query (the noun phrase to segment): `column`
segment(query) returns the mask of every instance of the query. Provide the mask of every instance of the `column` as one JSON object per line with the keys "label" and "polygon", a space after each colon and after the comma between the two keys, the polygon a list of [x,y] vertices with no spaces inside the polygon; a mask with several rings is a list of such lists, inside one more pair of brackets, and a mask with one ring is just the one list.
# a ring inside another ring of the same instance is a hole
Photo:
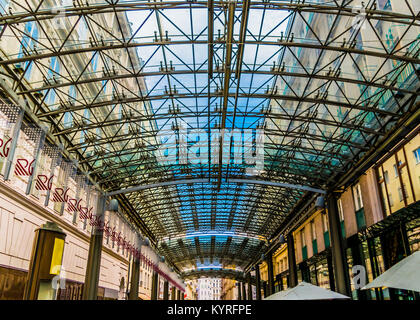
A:
{"label": "column", "polygon": [[174,287],[172,287],[171,290],[171,300],[175,300],[176,298],[176,290],[175,292],[176,288]]}
{"label": "column", "polygon": [[296,286],[298,284],[296,260],[295,255],[295,250],[293,234],[291,232],[287,237],[287,243],[288,259],[289,279],[289,286],[292,288]]}
{"label": "column", "polygon": [[181,293],[180,295],[181,291],[178,289],[176,289],[176,293],[177,297],[176,295],[176,300],[181,300]]}
{"label": "column", "polygon": [[[83,294],[83,300],[96,300],[98,293],[98,287],[100,272],[101,258],[103,238],[103,229],[99,226],[93,226],[91,235],[90,242],[87,265],[84,285]],[[96,215],[100,221],[104,222],[104,217],[106,201],[106,196],[99,194],[97,202],[97,211]]]}
{"label": "column", "polygon": [[261,287],[260,270],[258,263],[255,267],[256,277],[256,298],[257,300],[261,300]]}
{"label": "column", "polygon": [[[138,294],[140,275],[140,259],[137,255],[133,255],[133,260],[131,274],[131,283],[130,287],[129,300],[138,300]],[[141,248],[142,243],[142,239],[138,236],[137,243],[137,248]]]}
{"label": "column", "polygon": [[267,296],[269,296],[273,294],[274,292],[274,277],[273,270],[272,253],[270,252],[269,251],[266,255],[266,261],[268,268],[268,277],[267,286],[268,284],[267,291]]}
{"label": "column", "polygon": [[247,280],[248,284],[248,300],[253,300],[252,291],[251,276],[251,275],[249,272],[247,278],[248,282]]}
{"label": "column", "polygon": [[169,283],[166,279],[164,282],[164,289],[163,296],[163,300],[169,300]]}
{"label": "column", "polygon": [[241,284],[238,280],[237,282],[238,297],[237,301],[238,300],[242,300],[241,293]]}
{"label": "column", "polygon": [[151,300],[158,300],[158,274],[155,270],[153,273],[152,280],[152,287]]}
{"label": "column", "polygon": [[336,290],[340,293],[349,296],[351,296],[348,271],[346,265],[344,248],[341,233],[341,228],[340,224],[336,197],[334,193],[333,193],[328,196],[327,204],[331,241],[332,256],[333,262],[336,285]]}

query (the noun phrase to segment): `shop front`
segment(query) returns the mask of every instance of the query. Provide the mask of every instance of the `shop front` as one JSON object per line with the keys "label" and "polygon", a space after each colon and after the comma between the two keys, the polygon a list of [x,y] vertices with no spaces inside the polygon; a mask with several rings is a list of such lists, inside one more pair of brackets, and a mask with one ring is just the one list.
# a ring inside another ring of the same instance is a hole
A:
{"label": "shop front", "polygon": [[[360,290],[363,285],[368,283],[409,255],[420,248],[420,204],[417,203],[400,210],[374,225],[368,228],[363,229],[357,234],[347,239],[346,244],[347,261],[351,284],[353,299],[364,300],[410,300],[419,299],[419,294],[411,291],[388,288],[381,288],[366,290]],[[360,277],[359,269],[354,266],[361,266],[365,275],[364,279]],[[354,276],[359,276],[356,281]]]}

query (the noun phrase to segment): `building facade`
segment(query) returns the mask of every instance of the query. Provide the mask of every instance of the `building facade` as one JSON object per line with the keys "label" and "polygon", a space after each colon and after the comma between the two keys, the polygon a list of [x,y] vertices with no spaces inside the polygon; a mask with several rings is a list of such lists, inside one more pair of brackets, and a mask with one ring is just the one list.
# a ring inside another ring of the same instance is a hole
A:
{"label": "building facade", "polygon": [[[29,125],[25,118],[16,132],[19,113],[16,103],[2,97],[0,111],[0,139],[1,143],[0,166],[0,299],[21,299],[30,259],[35,230],[48,221],[53,221],[67,234],[62,268],[65,272],[66,287],[58,290],[57,299],[81,299],[86,268],[92,225],[75,210],[75,206],[55,198],[55,190],[65,190],[64,197],[82,203],[96,212],[97,193],[94,186],[84,173],[77,170],[78,160],[62,152],[57,139],[46,139],[46,132],[54,131],[53,127]],[[28,109],[33,109],[33,104],[38,103],[50,112],[85,104],[103,101],[145,88],[145,82],[140,78],[122,79],[118,85],[105,80],[99,84],[88,79],[118,73],[121,69],[140,65],[140,60],[135,49],[103,55],[95,51],[82,51],[109,33],[131,35],[132,31],[125,13],[98,16],[99,24],[95,24],[86,17],[79,18],[60,15],[58,10],[56,19],[24,23],[15,29],[6,28],[1,39],[0,56],[20,58],[30,53],[43,53],[52,45],[47,41],[56,41],[53,46],[60,45],[60,41],[67,40],[62,46],[71,47],[73,43],[79,43],[80,52],[64,57],[53,57],[35,62],[15,63],[13,71],[21,76],[22,83],[38,100],[25,102]],[[106,165],[106,160],[101,160],[111,146],[105,143],[99,148],[90,147],[89,143],[138,129],[122,123],[128,116],[132,116],[130,104],[116,104],[101,108],[97,115],[82,107],[76,112],[62,114],[60,129],[71,131],[82,124],[88,124],[95,120],[109,118],[116,120],[114,125],[74,133],[73,140],[78,142],[83,158],[97,157],[97,169]],[[114,236],[106,235],[104,239],[98,295],[100,299],[126,299],[129,291],[133,257]],[[156,251],[144,246],[140,248],[145,259],[140,261],[139,299],[151,299],[153,268],[147,261],[157,260]],[[105,218],[118,234],[124,235],[126,241],[135,243],[137,235],[123,215],[106,212]],[[71,1],[48,0],[42,4],[46,9],[72,6]],[[13,2],[9,8],[9,1],[1,1],[1,12],[14,11]],[[147,103],[137,103],[135,110],[146,113]],[[163,298],[163,280],[161,276],[158,287],[158,297]],[[62,84],[61,89],[50,89],[50,83]],[[13,85],[6,80],[2,91]],[[16,34],[20,41],[8,41]],[[45,177],[45,181],[31,178],[32,176]],[[11,148],[13,139],[17,139],[16,147]],[[7,156],[13,148],[13,159]],[[134,140],[124,147],[134,146]],[[74,85],[70,85],[76,79],[80,80]],[[37,5],[39,1],[28,1]]]}
{"label": "building facade", "polygon": [[217,278],[200,278],[197,282],[198,300],[220,300],[222,288],[222,280]]}
{"label": "building facade", "polygon": [[[420,127],[417,127],[373,166],[366,171],[350,186],[342,190],[336,190],[339,194],[337,204],[348,271],[348,280],[351,287],[352,299],[374,299],[381,300],[398,299],[411,300],[417,297],[414,292],[384,288],[383,289],[359,290],[363,285],[368,283],[398,262],[420,248],[420,166]],[[293,232],[298,281],[305,281],[335,291],[333,264],[331,253],[331,240],[327,209],[315,207],[314,202],[306,218]],[[289,280],[287,245],[283,244],[273,254],[273,262],[275,292],[287,289]],[[262,295],[265,296],[268,277],[267,263],[263,261],[260,265]],[[354,266],[362,266],[367,278],[355,281],[356,271],[352,271]]]}
{"label": "building facade", "polygon": [[185,300],[198,300],[198,280],[187,280],[186,283],[186,296]]}
{"label": "building facade", "polygon": [[[420,145],[419,128],[415,128],[371,167],[360,175],[356,182],[342,190],[334,190],[339,194],[337,203],[348,271],[348,278],[353,299],[415,299],[415,293],[400,290],[378,289],[367,291],[358,290],[353,281],[353,266],[361,266],[367,273],[363,282],[368,283],[412,252],[419,250],[420,226],[419,210],[420,174]],[[296,38],[316,42],[316,35],[320,38],[326,38],[328,33],[341,45],[361,49],[366,42],[373,46],[382,44],[389,50],[418,50],[420,31],[418,27],[410,31],[410,36],[402,41],[405,29],[393,22],[379,21],[372,25],[362,19],[360,25],[344,17],[338,17],[336,22],[331,16],[317,13],[304,13],[299,18],[301,23],[291,22],[284,34],[292,34]],[[354,81],[376,77],[383,80],[383,84],[392,83],[401,88],[419,89],[415,66],[390,60],[378,67],[379,60],[372,57],[360,55],[354,58],[338,59],[339,52],[323,52],[319,49],[293,48],[284,54],[285,70],[289,72],[312,71],[324,71],[327,76],[331,74],[350,76]],[[324,208],[319,208],[313,203],[306,217],[293,231],[295,257],[298,271],[298,281],[306,281],[327,289],[335,290],[328,211]],[[355,123],[362,117],[373,125],[378,122],[373,113],[367,114],[360,110],[340,106],[334,107],[318,104],[314,107],[302,102],[286,102],[281,106],[274,100],[270,107],[273,111],[284,112],[290,115],[303,114],[307,117],[320,117],[325,121],[305,127],[297,120],[282,119],[270,126],[286,131],[295,128],[296,132],[304,131],[315,136],[319,134],[330,137],[339,137],[329,121]],[[324,86],[322,80],[313,80],[309,83],[307,79],[290,76],[281,78],[275,85],[275,90],[284,94],[290,93],[291,87],[304,88],[309,95],[329,97],[333,96],[345,102],[354,100],[364,93],[368,96],[375,94],[374,101],[361,101],[362,106],[374,102],[395,111],[410,99],[411,95],[397,92],[399,103],[394,102],[391,90],[368,88],[348,82],[337,85]],[[289,288],[289,266],[287,245],[283,244],[272,252],[273,278],[275,292]],[[306,139],[297,140],[290,136],[287,141],[308,151],[303,158],[317,158],[321,163],[322,155],[310,153],[319,142]],[[404,11],[402,2],[397,0],[377,0],[374,4],[379,10]],[[260,266],[262,296],[267,295],[268,275],[267,262],[261,261]],[[340,137],[348,136],[350,142],[363,143],[363,134],[351,132],[349,128],[341,127]],[[407,1],[416,12],[420,9],[418,1]],[[351,155],[351,146],[343,145],[340,151]],[[346,39],[345,31],[350,28],[354,37]],[[354,0],[354,4],[364,8],[365,2]],[[369,130],[369,123],[365,129]]]}

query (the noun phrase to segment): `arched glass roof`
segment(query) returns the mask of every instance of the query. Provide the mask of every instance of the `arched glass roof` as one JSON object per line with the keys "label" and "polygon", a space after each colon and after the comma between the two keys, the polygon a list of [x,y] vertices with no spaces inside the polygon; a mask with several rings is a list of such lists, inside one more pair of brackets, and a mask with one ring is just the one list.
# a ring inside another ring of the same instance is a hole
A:
{"label": "arched glass roof", "polygon": [[1,44],[0,68],[2,77],[20,97],[24,97],[34,114],[79,162],[80,168],[92,177],[104,191],[118,196],[129,213],[136,216],[163,254],[181,270],[209,266],[244,268],[259,257],[298,201],[305,193],[323,193],[336,187],[340,176],[352,169],[357,161],[401,121],[416,110],[419,98],[420,6],[417,1],[286,0],[250,1],[207,1],[65,0],[13,1],[1,0]]}

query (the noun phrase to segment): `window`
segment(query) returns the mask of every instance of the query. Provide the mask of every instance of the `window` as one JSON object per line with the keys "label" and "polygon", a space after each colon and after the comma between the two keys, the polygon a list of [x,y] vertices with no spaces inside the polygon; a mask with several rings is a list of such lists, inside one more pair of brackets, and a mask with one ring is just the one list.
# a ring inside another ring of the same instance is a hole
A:
{"label": "window", "polygon": [[314,221],[313,219],[310,224],[311,228],[312,240],[315,240],[316,238],[316,231]]}
{"label": "window", "polygon": [[407,193],[405,184],[403,184],[403,188],[399,187],[398,190],[399,196],[399,200],[402,201],[405,199],[403,198],[407,198]]}
{"label": "window", "polygon": [[107,80],[102,80],[101,84],[102,84],[103,95],[104,94],[106,94],[107,86],[107,82],[108,84]]}
{"label": "window", "polygon": [[399,172],[397,171],[399,171],[399,167],[402,165],[402,161],[398,161],[398,167],[397,164],[395,164],[393,165],[395,177],[398,177],[399,176]]}
{"label": "window", "polygon": [[68,128],[72,127],[73,119],[72,114],[71,112],[67,112],[64,114],[63,121],[63,127],[67,129]]}
{"label": "window", "polygon": [[408,240],[410,246],[411,252],[419,251],[420,249],[420,227],[416,227],[410,230],[407,230],[407,234]]}
{"label": "window", "polygon": [[68,100],[71,105],[74,105],[76,102],[77,94],[76,89],[77,88],[73,85],[69,87],[68,96]]}
{"label": "window", "polygon": [[8,8],[8,4],[9,0],[0,0],[0,12],[2,13],[6,13],[6,9]]}
{"label": "window", "polygon": [[417,149],[413,151],[414,156],[415,158],[416,164],[419,164],[420,162],[420,148],[417,148]]}
{"label": "window", "polygon": [[388,171],[385,171],[384,173],[384,177],[385,183],[387,183],[388,185],[389,181],[389,176]]}
{"label": "window", "polygon": [[391,9],[391,5],[390,0],[379,0],[378,2],[380,7],[383,7],[384,10],[389,10]]}
{"label": "window", "polygon": [[395,177],[398,177],[398,169],[396,164],[393,165]]}
{"label": "window", "polygon": [[93,52],[93,54],[91,62],[93,72],[96,72],[97,70],[99,57],[99,53],[97,52]]}
{"label": "window", "polygon": [[[57,77],[59,76],[60,68],[59,60],[55,56],[51,58],[50,65],[48,71],[48,77],[49,79],[53,79],[53,77]],[[49,89],[51,90],[47,90],[47,96],[45,100],[45,103],[49,106],[51,110],[53,110],[57,109],[57,106],[53,107],[51,106],[55,104],[56,98],[56,91],[53,89]]]}
{"label": "window", "polygon": [[53,76],[57,76],[59,75],[60,67],[60,63],[57,57],[53,56],[50,61],[50,63],[48,71],[48,77],[50,80]]}
{"label": "window", "polygon": [[389,201],[389,205],[392,207],[394,205],[393,201],[392,194],[388,194]]}
{"label": "window", "polygon": [[355,211],[358,211],[363,208],[363,201],[361,191],[360,184],[357,184],[357,185],[353,187],[353,194],[355,206]]}
{"label": "window", "polygon": [[88,37],[88,28],[86,23],[84,17],[81,18],[78,24],[78,29],[79,39],[82,41],[87,41]]}
{"label": "window", "polygon": [[[357,225],[359,230],[365,227],[366,225],[365,219],[363,206],[363,202],[360,184],[358,184],[352,188],[354,201],[356,218]],[[344,229],[343,227],[342,232]]]}
{"label": "window", "polygon": [[[29,52],[34,49],[35,43],[35,42],[38,38],[38,29],[37,24],[33,21],[29,22],[28,21],[25,25],[24,33],[22,36],[22,42],[21,40],[22,45],[20,47],[18,57],[19,58],[25,57],[24,56],[27,51]],[[17,67],[20,67],[25,70],[26,69],[25,77],[29,77],[31,73],[32,65],[33,64],[29,61],[23,63],[23,65],[17,64]]]}
{"label": "window", "polygon": [[302,228],[301,233],[301,237],[302,247],[305,247],[306,245],[306,241],[305,234],[304,230],[305,232],[305,228]]}
{"label": "window", "polygon": [[323,213],[325,214],[322,214],[323,226],[323,231],[326,232],[328,231],[328,223],[327,214]]}
{"label": "window", "polygon": [[344,219],[344,215],[343,211],[342,202],[340,198],[337,203],[338,207],[338,209],[340,221],[343,221]]}

